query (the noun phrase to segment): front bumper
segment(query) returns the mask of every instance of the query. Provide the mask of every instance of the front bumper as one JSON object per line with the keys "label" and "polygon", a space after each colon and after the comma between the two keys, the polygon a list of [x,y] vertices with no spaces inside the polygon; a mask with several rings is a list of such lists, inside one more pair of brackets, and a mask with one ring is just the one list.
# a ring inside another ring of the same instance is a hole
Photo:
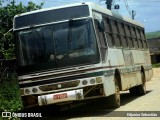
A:
{"label": "front bumper", "polygon": [[77,89],[79,90],[75,90],[62,92],[51,94],[44,95],[38,96],[38,102],[39,106],[47,105],[51,104],[64,102],[78,100],[83,100],[84,98],[83,93],[83,89]]}

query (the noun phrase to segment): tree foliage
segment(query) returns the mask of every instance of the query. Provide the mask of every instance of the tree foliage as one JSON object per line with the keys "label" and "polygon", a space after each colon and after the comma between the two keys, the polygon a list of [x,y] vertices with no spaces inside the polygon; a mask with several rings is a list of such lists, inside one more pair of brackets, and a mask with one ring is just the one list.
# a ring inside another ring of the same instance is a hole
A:
{"label": "tree foliage", "polygon": [[146,33],[146,35],[147,39],[158,38],[160,38],[160,31],[156,31],[154,32],[150,32]]}
{"label": "tree foliage", "polygon": [[[14,112],[18,111],[23,108],[22,102],[20,96],[18,82],[17,75],[14,70],[9,72],[9,68],[10,64],[3,64],[4,62],[4,60],[1,61],[1,59],[6,59],[11,59],[15,57],[15,53],[14,40],[13,32],[7,32],[13,28],[13,22],[12,22],[15,15],[22,13],[39,9],[43,6],[43,3],[39,5],[34,4],[33,2],[29,2],[28,5],[24,6],[22,3],[16,4],[14,0],[11,1],[13,2],[10,2],[11,0],[6,1],[8,2],[7,6],[5,0],[0,0],[0,109],[0,113],[4,111],[9,111]],[[1,116],[0,114],[0,119],[2,119]],[[5,34],[5,38],[4,36]]]}
{"label": "tree foliage", "polygon": [[[43,5],[43,3],[39,4],[41,5],[36,5],[36,4],[32,2],[28,2],[28,6],[27,4],[26,6],[21,3],[21,2],[18,4],[15,3],[15,0],[12,0],[10,3],[8,0],[8,4],[4,6],[4,2],[7,3],[3,0],[4,1],[0,0],[0,59],[11,59],[15,57],[15,53],[14,40],[13,32],[8,32],[9,30],[13,28],[13,19],[15,15],[22,13],[31,11],[39,9],[41,9]],[[8,34],[5,34],[6,33]]]}

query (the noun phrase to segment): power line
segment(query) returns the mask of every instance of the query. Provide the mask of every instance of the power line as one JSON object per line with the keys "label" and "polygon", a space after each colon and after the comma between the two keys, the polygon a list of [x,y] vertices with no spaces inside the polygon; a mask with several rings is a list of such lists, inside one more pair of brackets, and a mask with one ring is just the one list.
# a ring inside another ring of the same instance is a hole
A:
{"label": "power line", "polygon": [[129,14],[131,15],[132,13],[126,0],[124,0],[125,6]]}
{"label": "power line", "polygon": [[128,4],[127,0],[124,0],[125,5],[128,12],[131,16],[133,20],[134,20],[136,13],[136,11],[130,9]]}

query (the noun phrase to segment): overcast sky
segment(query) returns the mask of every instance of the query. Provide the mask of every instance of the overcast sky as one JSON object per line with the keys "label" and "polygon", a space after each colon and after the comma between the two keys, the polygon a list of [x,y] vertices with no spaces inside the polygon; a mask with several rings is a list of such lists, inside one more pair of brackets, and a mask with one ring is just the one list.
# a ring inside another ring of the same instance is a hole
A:
{"label": "overcast sky", "polygon": [[[160,30],[160,0],[126,0],[130,9],[136,11],[135,21],[136,20],[140,22],[145,25],[146,32],[150,32]],[[105,7],[105,0],[33,0],[31,1],[37,4],[41,4],[39,3],[44,2],[44,4],[43,8],[45,8],[50,7],[63,5],[72,3],[81,2],[93,2],[98,4],[104,7]],[[125,6],[124,1],[125,0],[112,0],[115,1],[115,4],[119,4],[120,5],[120,9],[116,12],[118,12],[124,16],[127,16],[131,18],[131,17],[128,12]],[[17,4],[18,3],[21,1],[25,6],[30,0],[15,0]]]}

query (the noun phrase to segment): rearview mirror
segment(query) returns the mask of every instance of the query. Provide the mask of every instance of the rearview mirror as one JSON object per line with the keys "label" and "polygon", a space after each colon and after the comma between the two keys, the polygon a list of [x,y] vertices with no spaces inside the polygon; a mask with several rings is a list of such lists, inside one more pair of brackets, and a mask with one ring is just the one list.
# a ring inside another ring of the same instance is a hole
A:
{"label": "rearview mirror", "polygon": [[97,26],[100,32],[104,32],[105,30],[104,20],[103,19],[102,14],[95,12],[93,14],[95,21],[96,19],[97,25]]}
{"label": "rearview mirror", "polygon": [[98,28],[100,32],[104,32],[105,31],[105,27],[104,22],[103,20],[99,21],[98,19]]}

